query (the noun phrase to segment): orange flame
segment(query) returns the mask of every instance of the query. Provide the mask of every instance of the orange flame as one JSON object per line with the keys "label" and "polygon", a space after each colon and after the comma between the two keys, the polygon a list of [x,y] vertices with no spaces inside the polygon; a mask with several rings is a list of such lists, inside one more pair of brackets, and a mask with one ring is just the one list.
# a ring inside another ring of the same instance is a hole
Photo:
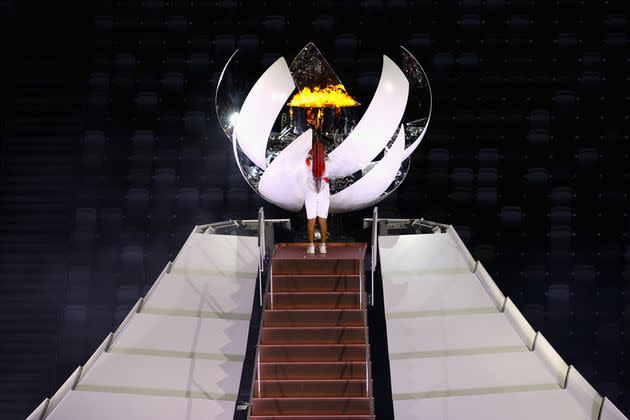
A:
{"label": "orange flame", "polygon": [[341,84],[331,85],[324,88],[316,87],[312,89],[307,86],[294,95],[288,105],[290,106],[312,108],[335,107],[335,108],[356,106],[360,104],[347,93],[343,85]]}

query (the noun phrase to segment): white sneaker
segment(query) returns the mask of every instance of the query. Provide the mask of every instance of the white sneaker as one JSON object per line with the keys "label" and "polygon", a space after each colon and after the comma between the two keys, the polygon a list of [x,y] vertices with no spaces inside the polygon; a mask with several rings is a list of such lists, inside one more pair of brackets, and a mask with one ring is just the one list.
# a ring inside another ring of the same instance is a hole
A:
{"label": "white sneaker", "polygon": [[326,254],[327,250],[326,249],[326,245],[325,243],[321,243],[319,248],[319,252],[322,254]]}
{"label": "white sneaker", "polygon": [[315,252],[315,247],[313,243],[310,243],[307,248],[307,254],[314,254]]}

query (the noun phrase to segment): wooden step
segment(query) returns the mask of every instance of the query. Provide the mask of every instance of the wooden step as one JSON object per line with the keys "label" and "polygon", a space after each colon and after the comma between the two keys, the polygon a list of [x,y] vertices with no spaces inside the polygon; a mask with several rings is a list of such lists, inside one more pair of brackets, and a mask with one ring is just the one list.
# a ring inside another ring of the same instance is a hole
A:
{"label": "wooden step", "polygon": [[345,415],[338,415],[333,414],[327,415],[323,414],[319,415],[306,414],[304,415],[251,415],[248,418],[251,420],[374,420],[374,415],[353,415],[349,414]]}
{"label": "wooden step", "polygon": [[358,274],[336,275],[323,274],[317,275],[304,275],[278,274],[274,272],[273,279],[273,285],[274,291],[281,292],[287,292],[291,291],[302,292],[309,292],[325,291],[332,292],[337,291],[341,292],[348,291],[359,291],[360,286],[359,283],[360,276]]}
{"label": "wooden step", "polygon": [[371,399],[367,397],[336,397],[314,398],[276,398],[254,397],[252,400],[251,410],[253,415],[298,415],[309,414],[313,415],[326,414],[354,414],[369,415],[370,411]]}
{"label": "wooden step", "polygon": [[294,310],[289,309],[283,310],[275,310],[267,309],[264,314],[264,326],[318,326],[322,327],[327,326],[365,326],[365,309],[327,309],[323,310],[319,309],[308,310],[310,309]]}
{"label": "wooden step", "polygon": [[293,398],[298,397],[305,398],[309,397],[313,398],[330,397],[365,397],[367,392],[366,389],[367,385],[365,380],[354,379],[328,380],[283,380],[261,381],[254,384],[254,397],[279,398]]}
{"label": "wooden step", "polygon": [[302,275],[359,275],[361,267],[361,260],[347,259],[336,259],[329,257],[313,258],[274,260],[272,264],[273,275],[293,275],[297,276]]}
{"label": "wooden step", "polygon": [[366,341],[366,332],[364,327],[263,327],[262,334],[261,344],[364,344]]}
{"label": "wooden step", "polygon": [[267,300],[268,309],[359,309],[361,304],[365,305],[365,301],[361,302],[359,293],[349,292],[273,292]]}
{"label": "wooden step", "polygon": [[361,362],[365,361],[366,355],[366,344],[327,344],[319,345],[307,344],[299,345],[275,344],[273,345],[260,345],[260,361],[265,362]]}
{"label": "wooden step", "polygon": [[359,362],[260,362],[260,380],[287,379],[366,379],[366,366],[365,361]]}

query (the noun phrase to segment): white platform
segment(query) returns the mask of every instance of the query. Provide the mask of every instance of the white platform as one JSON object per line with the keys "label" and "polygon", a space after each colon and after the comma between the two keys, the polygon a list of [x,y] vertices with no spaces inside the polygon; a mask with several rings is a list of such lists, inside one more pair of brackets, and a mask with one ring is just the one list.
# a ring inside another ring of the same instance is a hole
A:
{"label": "white platform", "polygon": [[562,388],[537,353],[530,350],[504,313],[500,312],[475,273],[471,271],[470,257],[461,249],[461,245],[451,234],[429,234],[379,237],[379,247],[383,284],[395,419],[428,418],[433,420],[520,419],[578,420],[591,418],[569,391]]}
{"label": "white platform", "polygon": [[234,403],[229,401],[222,401],[180,398],[176,397],[129,394],[98,392],[75,391],[70,392],[48,418],[61,419],[79,419],[102,420],[118,419],[131,420],[170,420],[175,419],[196,420],[219,419],[232,419],[234,412]]}
{"label": "white platform", "polygon": [[138,313],[132,313],[126,322],[113,337],[106,352],[102,352],[81,373],[72,390],[53,401],[46,411],[47,419],[62,420],[161,420],[229,420],[233,419],[245,355],[259,262],[257,238],[192,233],[167,273],[163,273],[146,297]]}
{"label": "white platform", "polygon": [[566,390],[558,389],[553,390],[501,393],[419,399],[399,400],[394,402],[395,413],[396,419],[417,419],[420,412],[429,419],[472,420],[481,419],[540,420],[568,420],[589,419]]}
{"label": "white platform", "polygon": [[145,313],[162,314],[173,316],[195,316],[237,319],[249,319],[251,315],[256,273],[243,273],[221,274],[214,273],[180,274],[172,274],[176,270],[175,265],[170,274],[166,274],[159,284],[147,299],[143,307]]}
{"label": "white platform", "polygon": [[170,354],[174,357],[219,358],[226,357],[230,360],[242,360],[245,354],[249,324],[248,320],[232,320],[209,318],[158,315],[139,313],[133,319],[111,348],[110,352],[133,354]]}
{"label": "white platform", "polygon": [[[395,352],[390,351],[391,356],[395,358],[399,355],[412,352],[434,353],[438,355],[442,352],[450,352],[457,355],[457,352],[498,348],[505,348],[514,351],[525,351],[522,341],[519,337],[514,335],[512,327],[502,314],[496,311],[492,313],[442,316],[429,316],[387,319],[387,328],[389,335],[389,347],[396,349]],[[422,340],[409,340],[408,337],[423,337]]]}
{"label": "white platform", "polygon": [[76,387],[77,390],[109,392],[145,395],[187,397],[218,400],[235,401],[237,396],[241,373],[242,362],[219,360],[209,360],[192,358],[104,353]]}

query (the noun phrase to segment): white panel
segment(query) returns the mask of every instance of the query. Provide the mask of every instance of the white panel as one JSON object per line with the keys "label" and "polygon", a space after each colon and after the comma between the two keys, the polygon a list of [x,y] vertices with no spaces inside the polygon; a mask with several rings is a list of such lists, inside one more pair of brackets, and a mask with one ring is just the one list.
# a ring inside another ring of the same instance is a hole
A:
{"label": "white panel", "polygon": [[112,352],[136,350],[144,350],[148,352],[174,352],[184,355],[197,354],[201,357],[210,357],[214,355],[245,355],[249,328],[249,320],[232,320],[166,316],[139,313],[132,321],[113,347]]}
{"label": "white panel", "polygon": [[[587,420],[579,406],[564,389],[501,393],[419,399],[394,401],[394,413],[397,420],[424,418],[434,420],[474,420],[478,419],[495,420]],[[422,413],[422,417],[418,417],[418,413]]]}
{"label": "white panel", "polygon": [[443,391],[472,392],[476,389],[533,385],[539,385],[551,388],[556,386],[552,377],[545,369],[532,352],[521,352],[458,356],[432,357],[412,359],[390,360],[390,366],[392,382],[392,392],[395,400],[399,395],[419,393],[426,396],[426,393]]}
{"label": "white panel", "polygon": [[475,263],[474,259],[461,239],[451,224],[447,228],[446,233],[453,241],[455,245],[459,251],[462,255],[468,266],[471,272],[474,270]]}
{"label": "white panel", "polygon": [[539,333],[535,340],[534,348],[534,352],[543,363],[560,387],[564,387],[568,366],[560,356],[540,332]]}
{"label": "white panel", "polygon": [[384,148],[391,139],[401,121],[407,104],[409,89],[409,83],[406,77],[399,67],[388,56],[383,56],[383,67],[380,79],[373,99],[359,122],[345,140],[334,150],[330,154],[330,159],[335,163],[335,171],[330,175],[338,177],[347,176],[366,167]]}
{"label": "white panel", "polygon": [[241,108],[235,127],[234,133],[235,139],[247,157],[263,170],[266,166],[265,158],[268,139],[275,121],[295,88],[295,84],[285,59],[281,57],[269,67],[257,81],[248,94]]}
{"label": "white panel", "polygon": [[333,213],[342,213],[368,207],[377,200],[387,189],[395,179],[403,159],[402,157],[404,146],[404,127],[401,126],[397,137],[390,149],[375,165],[368,173],[348,187],[330,197],[330,208]]}
{"label": "white panel", "polygon": [[191,417],[184,420],[233,420],[236,402],[234,401],[228,401],[200,399],[193,399],[191,405]]}
{"label": "white panel", "polygon": [[495,310],[494,305],[477,279],[468,269],[463,258],[446,234],[390,236],[380,236],[378,241],[386,309],[388,316],[408,312],[417,313],[418,316],[437,311],[491,312]]}
{"label": "white panel", "polygon": [[[603,398],[585,379],[574,366],[571,366],[567,379],[567,389],[569,392],[582,408],[589,419],[594,420],[598,420],[599,411],[603,402]],[[538,347],[538,339],[535,346]]]}
{"label": "white panel", "polygon": [[483,265],[479,261],[476,268],[475,274],[494,303],[498,310],[503,310],[505,302],[505,297],[499,288],[493,280]]}
{"label": "white panel", "polygon": [[431,272],[447,274],[458,273],[471,273],[465,261],[452,242],[446,234],[416,234],[412,235],[392,236],[379,236],[379,253],[381,257],[381,267],[389,272],[419,271],[419,274]]}
{"label": "white panel", "polygon": [[[171,397],[100,392],[71,391],[67,397],[50,415],[46,420],[160,420],[186,420],[186,415],[188,400],[184,398],[177,398]],[[225,419],[232,419],[226,415]]]}
{"label": "white panel", "polygon": [[214,316],[211,314],[227,315],[234,314],[241,315],[238,319],[250,319],[255,288],[256,273],[247,273],[239,276],[225,276],[214,274],[201,275],[197,274],[167,274],[159,286],[144,305],[143,313],[152,313],[191,316]]}
{"label": "white panel", "polygon": [[107,351],[113,339],[113,333],[109,333],[102,343],[84,365],[81,371],[81,378],[87,373],[102,354]]}
{"label": "white panel", "polygon": [[50,399],[49,403],[46,409],[46,416],[60,403],[73,388],[78,380],[81,374],[81,365],[75,369],[75,370],[58,390]]}
{"label": "white panel", "polygon": [[160,396],[124,394],[100,392],[72,391],[68,396],[47,419],[54,420],[232,420],[234,415],[235,401],[229,401],[202,399],[191,399]]}
{"label": "white panel", "polygon": [[397,273],[384,269],[382,275],[384,287],[384,295],[387,313],[392,314],[404,312],[458,311],[482,310],[486,313],[497,311],[483,288],[472,274],[429,272],[415,274],[411,273]]}
{"label": "white panel", "polygon": [[512,325],[523,341],[530,350],[533,349],[533,344],[536,333],[528,322],[511,300],[512,299],[507,298],[504,311],[506,317]]}
{"label": "white panel", "polygon": [[608,398],[604,398],[602,410],[600,420],[628,420],[628,418],[611,402]]}
{"label": "white panel", "polygon": [[193,233],[183,246],[174,263],[170,272],[175,273],[204,274],[204,272],[217,272],[226,274],[239,273],[252,273],[257,274],[259,257],[258,242],[256,237]]}
{"label": "white panel", "polygon": [[47,397],[46,399],[42,401],[38,407],[28,416],[26,420],[41,420],[48,404],[49,403],[49,399]]}
{"label": "white panel", "polygon": [[495,352],[508,348],[516,352],[520,347],[523,351],[527,351],[521,340],[514,332],[511,326],[501,313],[492,314],[470,314],[464,315],[419,317],[387,320],[387,334],[390,357],[402,356],[406,353],[417,352],[428,354],[443,352],[454,353],[479,349]]}
{"label": "white panel", "polygon": [[312,145],[312,130],[309,129],[291,142],[271,163],[262,176],[260,180],[258,190],[266,199],[285,209],[298,212],[302,207],[305,199],[306,171],[305,159]]}
{"label": "white panel", "polygon": [[209,360],[169,357],[146,356],[106,353],[99,359],[77,387],[77,390],[88,390],[103,389],[112,392],[122,392],[155,395],[169,395],[183,397],[190,393],[200,397],[204,394],[223,396],[237,395],[240,380],[243,361],[236,362],[219,360]]}

